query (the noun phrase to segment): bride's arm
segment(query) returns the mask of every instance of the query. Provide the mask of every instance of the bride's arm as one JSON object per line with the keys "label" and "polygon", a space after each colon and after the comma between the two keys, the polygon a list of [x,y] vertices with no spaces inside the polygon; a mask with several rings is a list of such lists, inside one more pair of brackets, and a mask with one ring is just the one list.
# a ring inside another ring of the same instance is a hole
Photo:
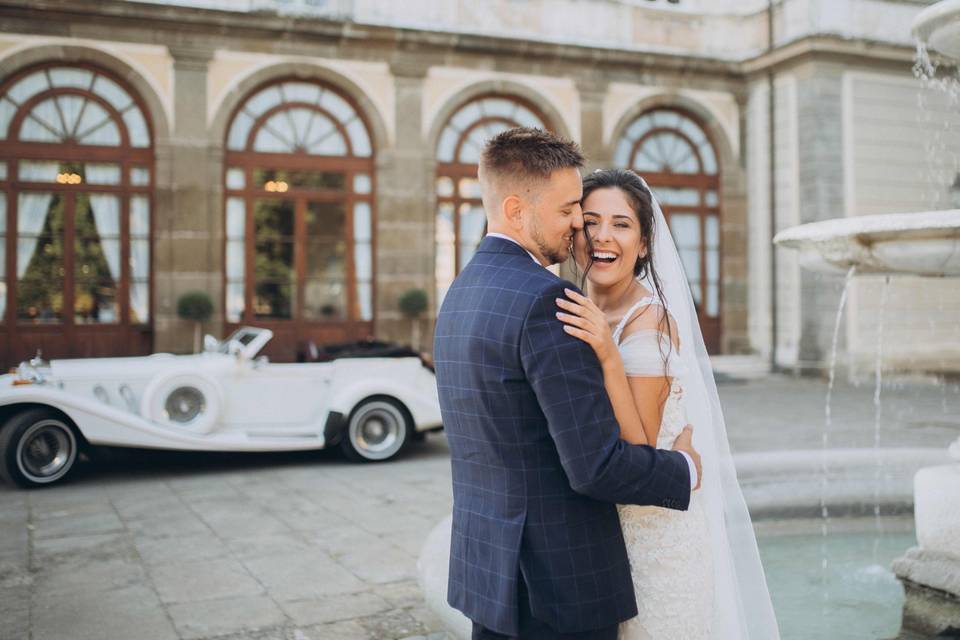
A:
{"label": "bride's arm", "polygon": [[[643,376],[636,371],[632,372],[639,375],[630,375],[627,379],[648,440],[655,443],[660,434],[660,427],[663,422],[663,409],[667,402],[673,378],[665,375],[657,375],[653,372],[667,373],[666,356],[662,365],[659,362],[645,371]],[[628,320],[620,339],[621,343],[640,331],[654,331],[658,342],[663,337],[669,338],[669,347],[679,349],[680,345],[676,322],[664,312],[663,306],[650,305],[640,310],[634,317]]]}
{"label": "bride's arm", "polygon": [[613,353],[605,359],[601,359],[604,381],[604,386],[614,410],[617,421],[620,427],[621,439],[633,444],[649,444],[657,442],[648,438],[648,429],[635,401],[635,394],[632,387],[632,383],[627,378],[622,360],[614,345]]}
{"label": "bride's arm", "polygon": [[[557,314],[566,325],[564,330],[592,345],[603,367],[605,387],[621,428],[621,438],[634,444],[656,444],[662,423],[663,410],[671,388],[672,378],[664,375],[654,375],[654,371],[665,371],[667,365],[658,363],[646,373],[651,375],[627,375],[619,350],[614,343],[605,317],[591,300],[575,292],[567,292],[572,301],[558,299],[557,305],[569,312]],[[623,342],[636,332],[654,330],[660,335],[669,336],[674,349],[679,348],[677,327],[674,321],[662,312],[662,307],[657,305],[643,308],[632,318],[628,320],[621,337]]]}
{"label": "bride's arm", "polygon": [[[636,407],[645,431],[645,435],[649,442],[656,443],[662,423],[664,406],[669,395],[673,378],[665,376],[640,376],[632,375],[626,378],[632,395],[632,400]],[[659,330],[658,322],[653,313],[641,314],[629,322],[623,333],[622,340],[625,340],[636,331],[654,329]]]}
{"label": "bride's arm", "polygon": [[[565,323],[564,329],[568,333],[588,343],[594,350],[601,364],[604,378],[604,385],[620,428],[621,438],[632,444],[649,444],[657,442],[648,438],[649,429],[646,425],[636,402],[636,394],[632,387],[633,382],[627,378],[623,362],[602,312],[587,298],[568,290],[567,295],[577,300],[584,301],[580,304],[557,298],[557,305],[571,313],[558,312],[557,317]],[[660,423],[658,418],[654,433],[659,431]]]}

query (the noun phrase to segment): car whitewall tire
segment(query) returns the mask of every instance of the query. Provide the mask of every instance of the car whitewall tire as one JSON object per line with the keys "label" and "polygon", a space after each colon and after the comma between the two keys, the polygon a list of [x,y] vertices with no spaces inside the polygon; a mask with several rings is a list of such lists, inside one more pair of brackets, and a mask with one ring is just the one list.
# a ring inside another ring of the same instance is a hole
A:
{"label": "car whitewall tire", "polygon": [[78,440],[70,424],[60,415],[47,409],[35,408],[14,415],[0,429],[0,474],[8,481],[23,487],[35,487],[53,484],[63,479],[72,469],[76,461],[78,450]]}
{"label": "car whitewall tire", "polygon": [[405,408],[398,402],[390,398],[370,398],[362,402],[352,411],[341,446],[346,456],[351,460],[372,462],[385,461],[397,455],[409,441],[412,427]]}
{"label": "car whitewall tire", "polygon": [[223,402],[220,387],[214,380],[202,374],[181,371],[161,375],[150,382],[145,389],[141,402],[141,413],[153,422],[162,426],[200,435],[210,433],[217,425],[221,415]]}

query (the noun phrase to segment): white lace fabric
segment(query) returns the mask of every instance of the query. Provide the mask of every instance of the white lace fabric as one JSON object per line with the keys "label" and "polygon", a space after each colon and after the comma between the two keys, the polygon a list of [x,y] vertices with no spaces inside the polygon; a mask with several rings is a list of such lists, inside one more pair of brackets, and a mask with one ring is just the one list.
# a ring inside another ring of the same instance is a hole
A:
{"label": "white lace fabric", "polygon": [[[689,509],[685,512],[653,507],[620,504],[618,508],[640,614],[619,626],[620,640],[708,640],[712,639],[714,610],[714,579],[707,514],[698,491],[693,494]],[[614,331],[613,338],[618,344],[627,376],[671,377],[670,391],[664,405],[662,421],[656,445],[659,449],[671,449],[674,441],[687,423],[682,382],[684,367],[668,337],[656,329],[641,329],[620,340],[625,324],[641,306],[658,303],[655,299],[645,298],[633,306]]]}
{"label": "white lace fabric", "polygon": [[[652,198],[655,221],[652,242],[653,267],[659,277],[656,302],[662,300],[676,326],[679,348],[670,352],[666,370],[672,379],[658,446],[669,446],[672,435],[688,423],[693,426],[693,445],[702,457],[703,487],[693,494],[688,518],[655,510],[647,514],[621,511],[635,581],[638,585],[640,615],[623,626],[623,638],[665,640],[706,637],[712,640],[779,640],[780,635],[759,555],[751,519],[738,480],[727,436],[726,427],[709,357],[698,322],[698,313],[680,255],[657,197]],[[706,554],[685,565],[689,568],[702,561],[701,575],[711,575],[708,589],[689,569],[662,568],[685,554]],[[623,355],[640,374],[655,361],[663,362],[662,354],[648,360],[626,350]],[[706,594],[712,590],[712,616],[703,602]],[[649,277],[639,280],[650,292],[656,290]],[[705,627],[704,615],[710,615],[709,627]]]}

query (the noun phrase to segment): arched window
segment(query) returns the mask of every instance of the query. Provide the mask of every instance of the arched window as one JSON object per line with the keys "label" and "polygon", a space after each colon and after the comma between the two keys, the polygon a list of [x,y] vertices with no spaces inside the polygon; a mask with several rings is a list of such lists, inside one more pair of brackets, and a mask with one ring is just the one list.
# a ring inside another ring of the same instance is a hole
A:
{"label": "arched window", "polygon": [[720,243],[719,169],[715,150],[703,129],[692,116],[680,110],[656,109],[640,116],[625,128],[616,146],[614,159],[616,166],[633,169],[647,181],[661,203],[680,253],[698,310],[701,326],[708,349],[715,353],[720,347],[721,274]]}
{"label": "arched window", "polygon": [[294,79],[272,83],[253,92],[237,110],[228,129],[225,180],[226,196],[225,307],[228,326],[254,322],[272,328],[278,336],[270,346],[275,358],[292,359],[303,352],[307,344],[364,337],[372,333],[374,316],[373,151],[367,126],[355,105],[337,90],[323,84]]}
{"label": "arched window", "polygon": [[151,201],[154,157],[150,125],[142,103],[132,88],[119,78],[94,66],[49,63],[20,71],[0,83],[0,248],[7,256],[0,260],[0,309],[11,344],[20,347],[8,355],[17,358],[40,347],[50,357],[123,354],[149,351],[150,297]]}
{"label": "arched window", "polygon": [[482,206],[480,188],[477,178],[477,167],[483,147],[490,138],[508,129],[520,126],[546,128],[544,119],[533,106],[515,97],[492,95],[475,99],[461,106],[448,120],[439,138],[436,151],[437,164],[436,193],[437,198],[435,279],[438,306],[456,276],[471,258],[482,237],[486,219]]}

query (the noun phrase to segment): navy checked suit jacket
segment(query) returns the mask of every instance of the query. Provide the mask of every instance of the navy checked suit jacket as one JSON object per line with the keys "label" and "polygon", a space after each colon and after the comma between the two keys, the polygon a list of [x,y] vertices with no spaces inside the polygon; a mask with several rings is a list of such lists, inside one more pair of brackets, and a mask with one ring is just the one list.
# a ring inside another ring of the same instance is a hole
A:
{"label": "navy checked suit jacket", "polygon": [[447,601],[473,621],[501,634],[518,634],[518,575],[522,572],[534,617],[564,634],[606,628],[637,615],[637,607],[616,504],[656,505],[685,511],[690,498],[689,466],[679,453],[631,445],[620,439],[619,428],[604,388],[601,366],[589,345],[563,332],[555,301],[569,284],[535,263],[522,247],[507,240],[488,236],[445,295],[436,326],[434,352],[441,411],[451,453],[454,503]]}

